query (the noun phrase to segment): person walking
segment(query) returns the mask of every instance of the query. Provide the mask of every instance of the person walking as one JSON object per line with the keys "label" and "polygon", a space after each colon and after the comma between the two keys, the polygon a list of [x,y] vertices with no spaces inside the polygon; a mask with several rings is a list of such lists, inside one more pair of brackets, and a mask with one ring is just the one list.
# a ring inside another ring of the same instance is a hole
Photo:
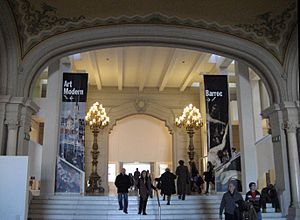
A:
{"label": "person walking", "polygon": [[[130,179],[128,175],[126,175],[126,171],[125,168],[122,168],[120,173],[116,178],[115,182],[115,186],[117,187],[118,198],[119,206],[119,210],[123,210],[124,213],[128,214],[127,209],[128,211],[128,188],[130,188],[131,184]],[[124,204],[123,202],[124,199]]]}
{"label": "person walking", "polygon": [[138,182],[137,186],[139,190],[140,199],[139,204],[139,209],[138,214],[144,213],[142,214],[147,216],[146,209],[148,198],[151,192],[151,188],[152,189],[156,190],[156,187],[154,187],[149,179],[145,170],[143,170],[139,179]]}
{"label": "person walking", "polygon": [[140,172],[137,167],[136,170],[133,175],[134,181],[134,188],[137,192],[138,189],[137,186],[140,175]]}
{"label": "person walking", "polygon": [[264,213],[266,213],[266,203],[272,203],[272,207],[275,208],[275,212],[281,212],[280,205],[278,198],[277,192],[275,186],[273,184],[269,183],[268,182],[267,187],[266,187],[262,189],[261,193],[262,199],[261,197],[262,211]]}
{"label": "person walking", "polygon": [[209,190],[209,187],[210,183],[215,184],[215,182],[213,172],[213,166],[211,162],[209,160],[207,166],[207,171],[203,173],[205,182],[206,182],[206,189],[205,194],[208,194]]}
{"label": "person walking", "polygon": [[199,174],[199,172],[194,161],[190,161],[189,163],[190,167],[191,179],[190,186],[191,188],[191,192],[196,192],[197,190],[200,195],[202,191],[201,186],[204,182],[202,178]]}
{"label": "person walking", "polygon": [[245,201],[249,201],[252,205],[256,212],[257,218],[257,220],[262,220],[261,207],[261,194],[257,191],[257,187],[255,182],[254,182],[249,183],[250,192],[249,190],[246,194]]}
{"label": "person walking", "polygon": [[239,201],[243,201],[242,195],[238,192],[237,191],[237,182],[234,180],[230,180],[228,184],[228,190],[225,194],[224,192],[220,205],[219,212],[219,218],[222,219],[223,210],[225,209],[225,220],[236,220],[240,219],[235,214],[236,208],[238,208],[238,203]]}
{"label": "person walking", "polygon": [[176,169],[176,175],[178,176],[177,183],[177,188],[178,198],[184,200],[185,200],[185,196],[187,191],[187,184],[189,184],[189,174],[188,167],[184,165],[184,161],[183,160],[179,160],[179,165]]}
{"label": "person walking", "polygon": [[176,193],[175,184],[176,175],[172,173],[171,173],[169,168],[166,168],[165,171],[158,180],[161,182],[161,193],[165,196],[163,197],[167,196],[167,205],[170,205],[171,197],[171,195]]}
{"label": "person walking", "polygon": [[134,179],[132,173],[129,173],[128,175],[130,179],[131,184],[130,189],[131,192],[133,189],[134,183]]}

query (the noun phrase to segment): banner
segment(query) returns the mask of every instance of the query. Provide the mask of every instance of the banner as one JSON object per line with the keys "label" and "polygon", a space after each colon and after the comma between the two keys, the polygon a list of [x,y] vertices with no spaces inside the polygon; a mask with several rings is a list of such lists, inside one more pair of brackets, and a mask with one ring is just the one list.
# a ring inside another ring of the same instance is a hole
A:
{"label": "banner", "polygon": [[82,180],[82,174],[85,169],[85,147],[84,143],[85,125],[86,102],[87,94],[87,88],[88,76],[87,74],[71,73],[63,73],[62,98],[60,117],[59,149],[57,158],[55,190],[57,192],[75,192],[80,193],[80,188]]}
{"label": "banner", "polygon": [[213,76],[207,74],[204,78],[205,95],[206,103],[207,132],[208,148],[208,161],[210,161],[214,167],[215,174],[216,186],[217,191],[227,191],[227,184],[229,179],[234,178],[240,181],[240,161],[239,156],[232,157],[232,151],[230,141],[229,126],[229,104],[228,87],[227,76],[213,75]]}

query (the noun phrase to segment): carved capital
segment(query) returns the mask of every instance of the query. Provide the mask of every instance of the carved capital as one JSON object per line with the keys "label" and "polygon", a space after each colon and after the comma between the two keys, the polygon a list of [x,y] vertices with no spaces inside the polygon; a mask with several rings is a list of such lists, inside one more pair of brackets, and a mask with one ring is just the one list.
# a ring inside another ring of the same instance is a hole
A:
{"label": "carved capital", "polygon": [[296,123],[291,121],[287,121],[282,124],[282,128],[284,129],[289,133],[296,133],[296,131],[299,126],[300,125]]}
{"label": "carved capital", "polygon": [[8,127],[9,130],[17,130],[20,125],[18,120],[14,119],[7,119],[6,118],[5,123]]}

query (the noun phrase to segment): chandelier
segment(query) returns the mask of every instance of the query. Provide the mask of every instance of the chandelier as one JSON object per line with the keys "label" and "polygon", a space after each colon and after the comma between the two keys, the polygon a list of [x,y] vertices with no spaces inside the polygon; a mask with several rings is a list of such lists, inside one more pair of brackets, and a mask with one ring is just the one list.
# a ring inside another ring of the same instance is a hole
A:
{"label": "chandelier", "polygon": [[183,127],[186,129],[187,133],[189,136],[189,141],[188,154],[190,162],[193,161],[195,152],[194,151],[193,138],[194,130],[196,130],[203,126],[203,124],[201,114],[198,108],[197,108],[191,104],[190,104],[184,108],[182,115],[175,119],[175,122],[176,126],[180,128]]}
{"label": "chandelier", "polygon": [[105,188],[101,187],[101,178],[98,174],[97,172],[98,156],[99,154],[97,141],[97,137],[100,130],[107,126],[109,123],[109,118],[106,114],[105,109],[99,102],[95,102],[90,108],[88,112],[85,117],[85,120],[87,124],[90,128],[92,132],[94,137],[92,149],[91,153],[92,155],[92,170],[91,174],[89,178],[89,183],[86,191],[89,193],[100,192],[104,192],[104,189]]}

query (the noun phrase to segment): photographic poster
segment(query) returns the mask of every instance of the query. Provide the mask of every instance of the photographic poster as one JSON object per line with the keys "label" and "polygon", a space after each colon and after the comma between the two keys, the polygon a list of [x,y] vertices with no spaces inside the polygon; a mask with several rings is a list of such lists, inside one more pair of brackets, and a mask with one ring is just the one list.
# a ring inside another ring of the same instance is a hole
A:
{"label": "photographic poster", "polygon": [[60,117],[59,142],[59,148],[57,158],[55,192],[65,192],[80,193],[81,179],[81,174],[85,169],[85,140],[84,136],[85,132],[85,122],[86,106],[87,90],[88,74],[84,73],[83,74],[77,73],[63,73],[62,98]]}
{"label": "photographic poster", "polygon": [[240,187],[241,173],[240,155],[232,154],[232,147],[230,141],[229,126],[231,126],[229,123],[229,104],[228,85],[227,76],[223,75],[204,75],[204,81],[206,105],[207,130],[208,152],[208,160],[212,163],[214,170],[216,189],[219,192],[227,191],[227,184],[230,179],[236,179],[238,182],[238,187]]}

